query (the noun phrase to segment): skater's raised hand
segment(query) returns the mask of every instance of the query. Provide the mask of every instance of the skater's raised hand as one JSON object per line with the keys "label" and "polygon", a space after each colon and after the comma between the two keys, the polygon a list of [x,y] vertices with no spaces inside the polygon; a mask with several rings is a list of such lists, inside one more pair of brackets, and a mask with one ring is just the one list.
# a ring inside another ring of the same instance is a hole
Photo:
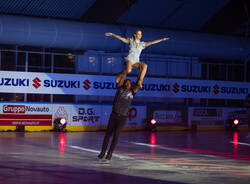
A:
{"label": "skater's raised hand", "polygon": [[169,37],[167,38],[162,38],[162,41],[165,41],[171,39]]}
{"label": "skater's raised hand", "polygon": [[135,95],[138,91],[140,87],[137,83],[133,82],[132,84],[133,88],[133,92]]}
{"label": "skater's raised hand", "polygon": [[105,36],[113,36],[113,33],[109,32],[105,33]]}

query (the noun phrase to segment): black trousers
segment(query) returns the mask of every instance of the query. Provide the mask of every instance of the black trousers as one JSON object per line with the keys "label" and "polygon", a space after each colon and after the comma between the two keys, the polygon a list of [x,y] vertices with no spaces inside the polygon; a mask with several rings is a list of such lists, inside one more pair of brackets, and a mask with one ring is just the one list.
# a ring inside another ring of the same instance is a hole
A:
{"label": "black trousers", "polygon": [[122,128],[126,122],[127,117],[125,116],[119,115],[113,112],[112,112],[110,116],[108,125],[106,133],[104,138],[102,147],[101,154],[105,154],[108,146],[109,140],[113,133],[113,137],[112,142],[109,149],[108,154],[109,156],[111,153],[111,156],[113,152],[117,143],[119,135],[122,129]]}

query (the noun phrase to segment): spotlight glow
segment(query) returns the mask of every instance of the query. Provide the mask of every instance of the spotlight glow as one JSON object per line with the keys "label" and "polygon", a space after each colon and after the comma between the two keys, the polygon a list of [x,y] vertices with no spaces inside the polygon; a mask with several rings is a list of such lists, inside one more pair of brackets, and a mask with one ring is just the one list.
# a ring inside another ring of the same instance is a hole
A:
{"label": "spotlight glow", "polygon": [[239,120],[238,119],[234,119],[233,123],[235,124],[233,125],[238,125],[239,124]]}
{"label": "spotlight glow", "polygon": [[154,119],[152,119],[151,122],[152,125],[156,124],[156,120]]}
{"label": "spotlight glow", "polygon": [[66,122],[66,119],[65,118],[61,118],[63,119],[60,119],[60,122],[63,126]]}

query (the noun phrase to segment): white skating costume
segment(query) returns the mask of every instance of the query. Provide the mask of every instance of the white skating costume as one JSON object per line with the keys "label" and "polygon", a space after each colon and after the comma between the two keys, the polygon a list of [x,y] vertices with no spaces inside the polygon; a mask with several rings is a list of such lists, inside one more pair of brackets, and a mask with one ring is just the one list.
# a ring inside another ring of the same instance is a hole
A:
{"label": "white skating costume", "polygon": [[[132,65],[140,61],[139,59],[141,52],[145,47],[146,42],[134,40],[135,39],[130,38],[129,40],[130,40],[129,48],[130,47],[129,53],[127,57],[125,57],[125,59],[130,61],[132,64]],[[137,44],[137,48],[136,46]]]}

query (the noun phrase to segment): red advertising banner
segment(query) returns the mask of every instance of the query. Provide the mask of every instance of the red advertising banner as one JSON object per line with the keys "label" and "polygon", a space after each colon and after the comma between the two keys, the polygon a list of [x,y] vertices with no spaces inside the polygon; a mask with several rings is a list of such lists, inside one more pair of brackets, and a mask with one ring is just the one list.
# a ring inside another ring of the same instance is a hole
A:
{"label": "red advertising banner", "polygon": [[51,126],[52,124],[52,115],[40,114],[36,115],[32,114],[0,114],[0,126],[15,126],[19,125],[34,126]]}
{"label": "red advertising banner", "polygon": [[19,113],[25,113],[26,112],[26,108],[25,105],[3,105],[3,113],[16,113],[14,114]]}

